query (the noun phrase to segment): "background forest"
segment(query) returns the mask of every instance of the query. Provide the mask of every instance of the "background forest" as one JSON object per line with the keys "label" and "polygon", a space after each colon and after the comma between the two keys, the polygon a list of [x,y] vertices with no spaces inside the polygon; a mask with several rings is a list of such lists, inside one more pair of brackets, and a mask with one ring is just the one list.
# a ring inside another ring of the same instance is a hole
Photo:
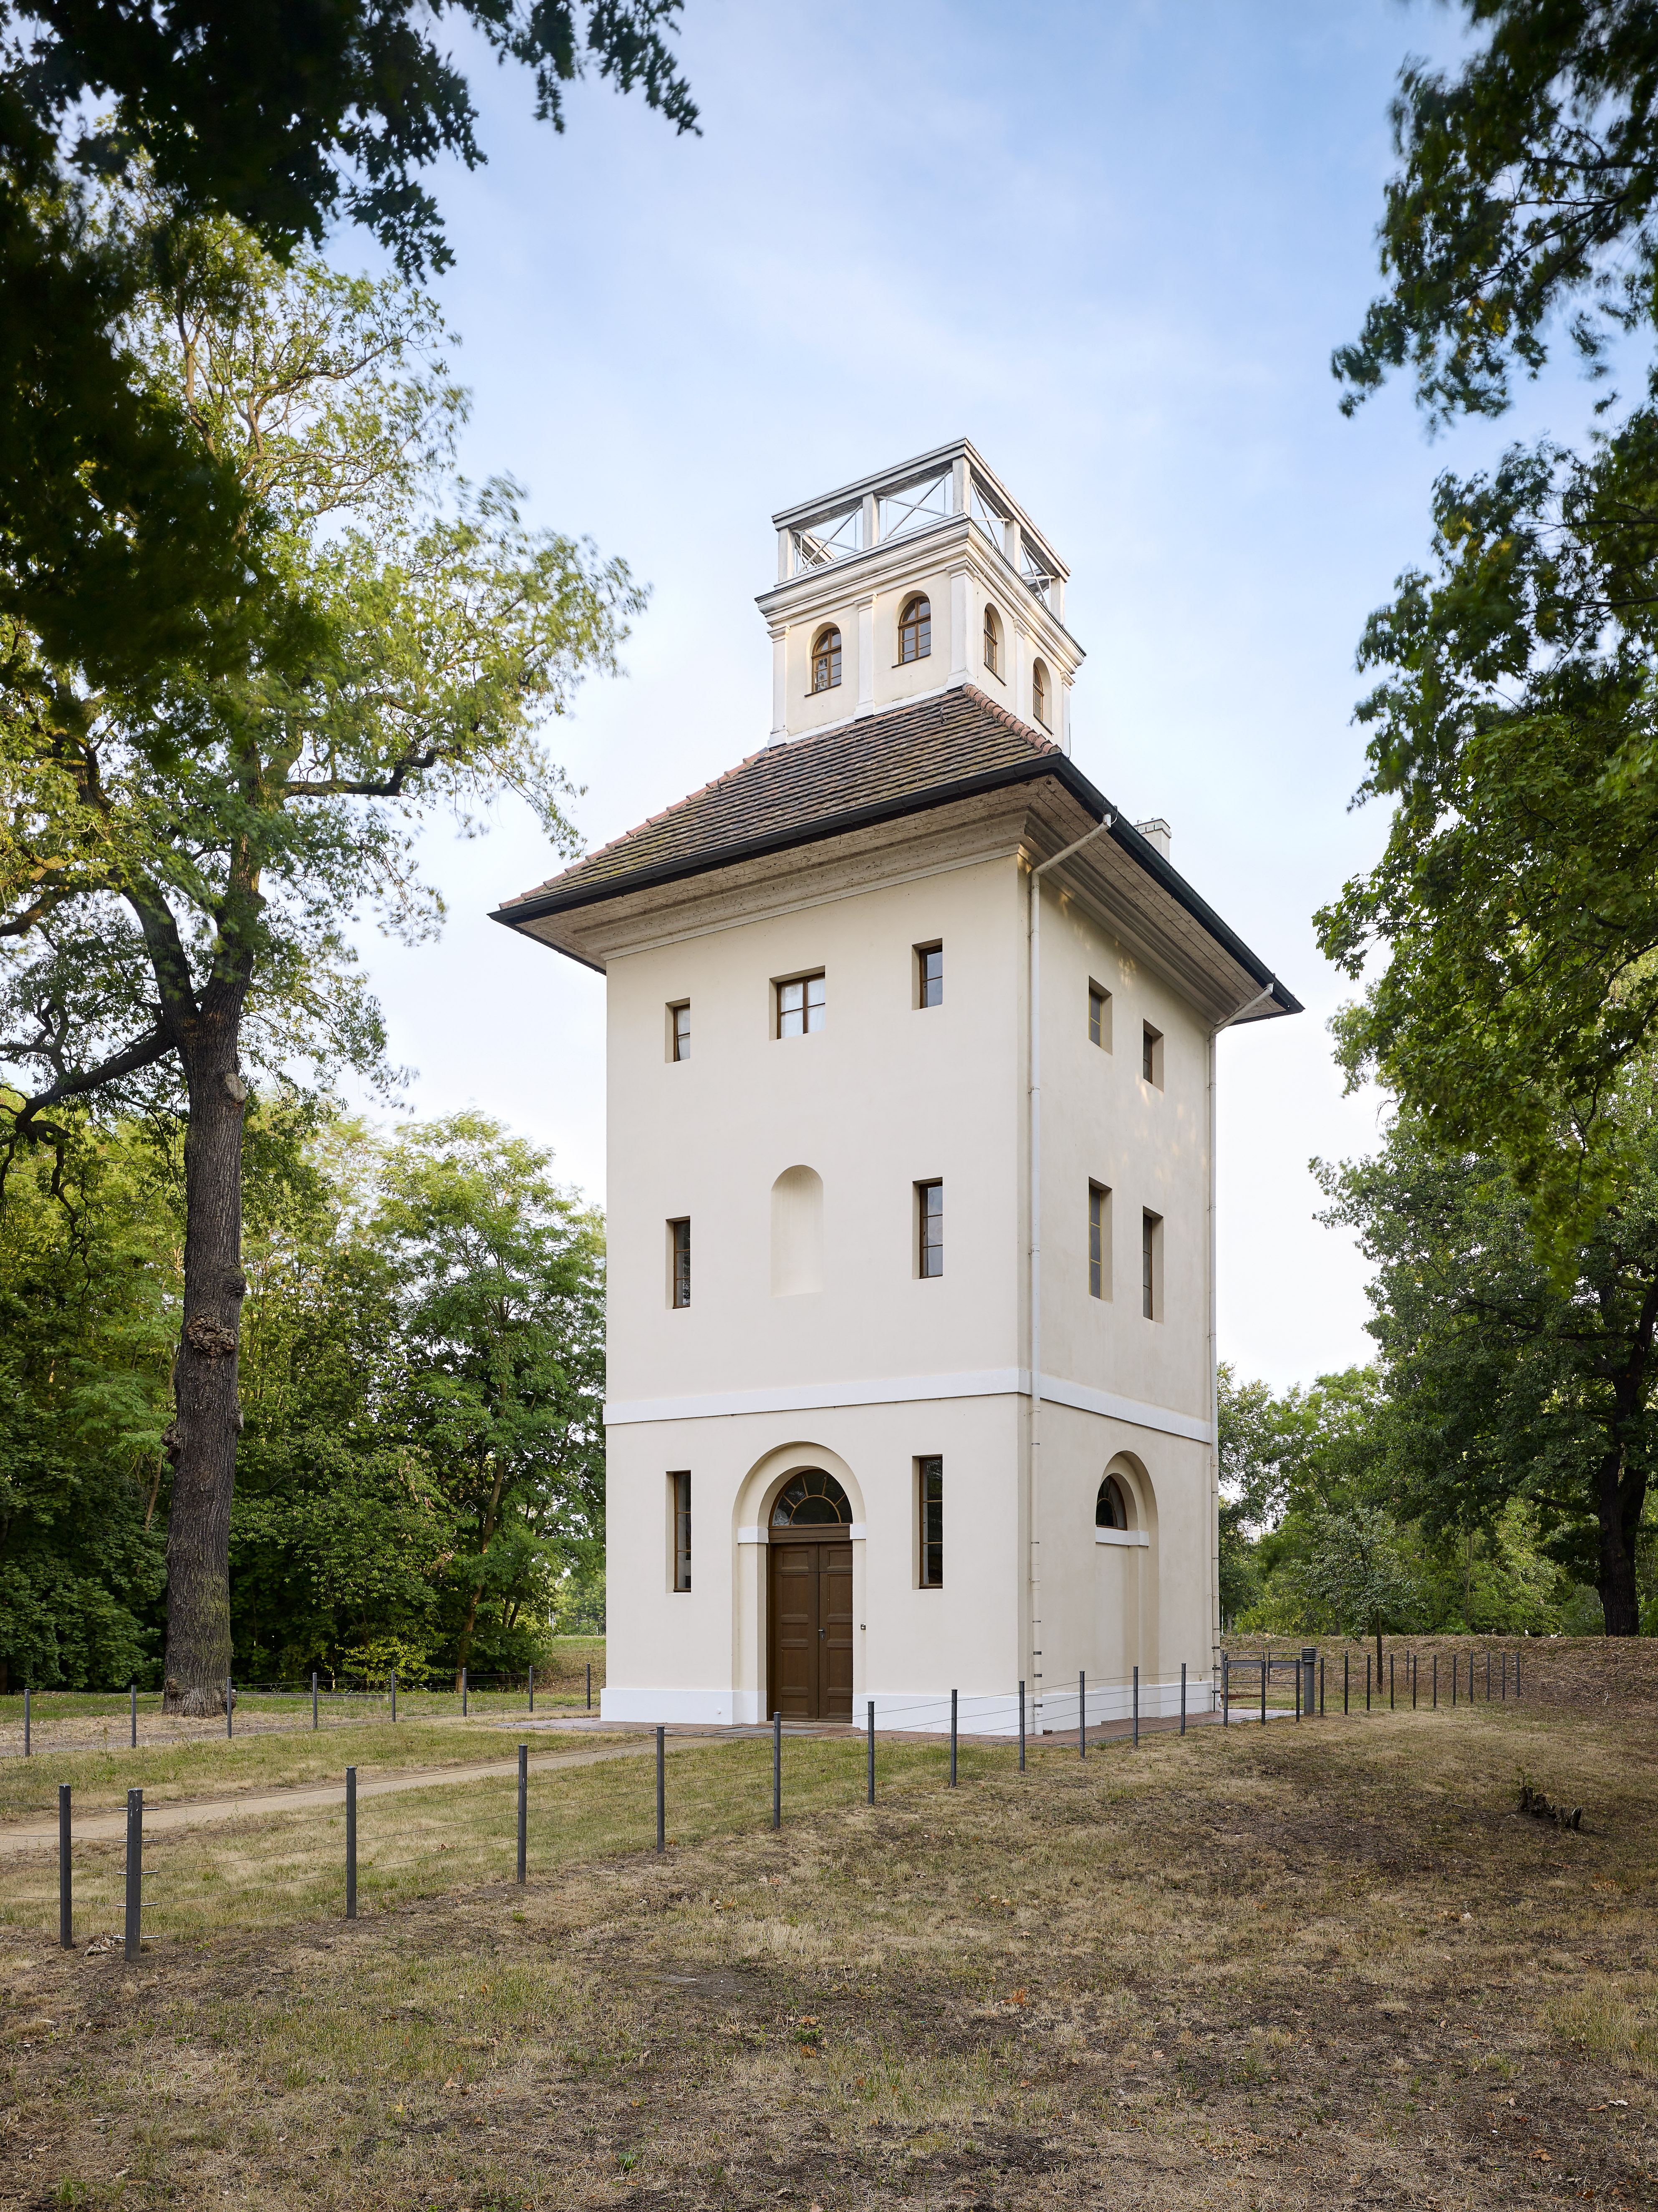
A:
{"label": "background forest", "polygon": [[[246,1681],[360,1676],[396,1666],[405,1681],[468,1666],[476,1676],[524,1669],[555,1628],[603,1627],[603,1236],[601,1218],[551,1179],[550,1157],[477,1114],[382,1134],[336,1113],[293,1101],[250,1115],[246,1147],[245,1303],[240,1374],[243,1415],[230,1547],[234,1673]],[[13,1162],[0,1203],[0,1686],[158,1685],[162,1664],[169,1462],[164,1450],[182,1288],[183,1195],[179,1124],[161,1116],[78,1128],[60,1156],[41,1152]]]}

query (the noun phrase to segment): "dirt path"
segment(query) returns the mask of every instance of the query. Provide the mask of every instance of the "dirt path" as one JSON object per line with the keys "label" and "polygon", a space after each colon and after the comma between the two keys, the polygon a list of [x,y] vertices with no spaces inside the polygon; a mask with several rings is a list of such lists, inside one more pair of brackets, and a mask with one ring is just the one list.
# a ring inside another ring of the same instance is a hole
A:
{"label": "dirt path", "polygon": [[[343,1807],[346,1792],[343,1783],[251,1792],[224,1799],[157,1804],[143,1809],[146,1834],[239,1819]],[[414,1770],[358,1782],[358,1801],[416,1790],[492,1780],[508,1781],[516,1775],[516,1761]],[[634,1745],[532,1758],[527,1766],[532,1773],[577,1768],[615,1759],[648,1756],[655,1748],[649,1740]],[[58,1831],[56,1821],[0,1827],[0,1856],[57,1846]],[[125,1810],[76,1820],[73,1832],[76,1843],[121,1839],[126,1832]]]}

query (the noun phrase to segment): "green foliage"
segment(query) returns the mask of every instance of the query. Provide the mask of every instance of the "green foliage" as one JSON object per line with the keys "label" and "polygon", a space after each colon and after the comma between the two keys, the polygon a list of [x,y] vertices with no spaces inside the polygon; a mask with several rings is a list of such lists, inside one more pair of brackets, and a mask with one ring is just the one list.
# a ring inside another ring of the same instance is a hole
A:
{"label": "green foliage", "polygon": [[[296,1100],[260,1110],[248,1123],[240,1468],[232,1529],[232,1608],[236,1672],[247,1680],[398,1674],[410,1686],[453,1674],[523,1668],[556,1627],[603,1626],[603,1224],[550,1178],[548,1157],[476,1114],[384,1139]],[[158,1680],[161,1547],[171,1475],[161,1450],[182,1286],[181,1131],[165,1121],[100,1131],[84,1122],[62,1161],[39,1155],[13,1171],[0,1200],[0,1662],[14,1679],[88,1687]]]}
{"label": "green foliage", "polygon": [[149,1618],[163,1578],[161,1535],[151,1515],[177,1315],[173,1223],[163,1162],[144,1139],[108,1142],[82,1127],[53,1163],[38,1159],[14,1177],[0,1213],[0,1678],[45,1685],[115,1684],[149,1673]]}
{"label": "green foliage", "polygon": [[[1378,952],[1383,972],[1339,1024],[1339,1047],[1351,1081],[1376,1074],[1435,1144],[1500,1160],[1528,1205],[1532,1232],[1561,1281],[1642,1164],[1649,1079],[1641,1070],[1658,1033],[1658,811],[1654,706],[1658,641],[1658,380],[1641,404],[1580,454],[1549,444],[1510,451],[1490,474],[1436,485],[1432,567],[1407,572],[1365,630],[1360,665],[1383,672],[1358,713],[1371,732],[1363,797],[1395,804],[1385,857],[1317,917],[1324,950],[1355,977]],[[1388,294],[1371,308],[1361,341],[1335,356],[1351,406],[1394,368],[1409,365],[1430,419],[1503,411],[1515,371],[1533,375],[1545,360],[1549,316],[1571,310],[1573,342],[1597,374],[1612,335],[1650,325],[1658,297],[1658,234],[1649,220],[1658,187],[1658,20],[1643,0],[1463,0],[1469,21],[1490,35],[1453,77],[1408,64],[1394,116],[1403,171],[1388,188],[1381,243]]]}

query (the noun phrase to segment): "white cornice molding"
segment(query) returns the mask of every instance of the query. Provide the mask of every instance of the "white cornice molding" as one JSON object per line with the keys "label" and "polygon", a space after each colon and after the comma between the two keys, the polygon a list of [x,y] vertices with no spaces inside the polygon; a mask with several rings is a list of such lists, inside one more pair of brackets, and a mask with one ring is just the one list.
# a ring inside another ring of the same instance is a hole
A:
{"label": "white cornice molding", "polygon": [[[1014,1367],[742,1391],[700,1393],[680,1396],[610,1402],[603,1411],[607,1428],[706,1419],[799,1413],[959,1399],[1029,1395],[1029,1370]],[[1212,1441],[1212,1429],[1205,1420],[1043,1374],[1043,1401],[1205,1445]]]}

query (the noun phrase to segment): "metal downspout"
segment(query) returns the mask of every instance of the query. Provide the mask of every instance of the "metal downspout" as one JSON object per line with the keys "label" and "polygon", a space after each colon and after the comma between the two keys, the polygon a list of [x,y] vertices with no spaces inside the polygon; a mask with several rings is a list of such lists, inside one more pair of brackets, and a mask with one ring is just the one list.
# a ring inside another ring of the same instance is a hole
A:
{"label": "metal downspout", "polygon": [[1108,812],[1095,828],[1030,871],[1029,935],[1029,958],[1028,1069],[1029,1073],[1028,1199],[1029,1218],[1029,1274],[1030,1389],[1027,1461],[1031,1688],[1034,1726],[1040,1733],[1042,1676],[1042,1648],[1040,1524],[1041,1370],[1041,1126],[1040,946],[1042,876],[1112,827],[1115,817]]}

